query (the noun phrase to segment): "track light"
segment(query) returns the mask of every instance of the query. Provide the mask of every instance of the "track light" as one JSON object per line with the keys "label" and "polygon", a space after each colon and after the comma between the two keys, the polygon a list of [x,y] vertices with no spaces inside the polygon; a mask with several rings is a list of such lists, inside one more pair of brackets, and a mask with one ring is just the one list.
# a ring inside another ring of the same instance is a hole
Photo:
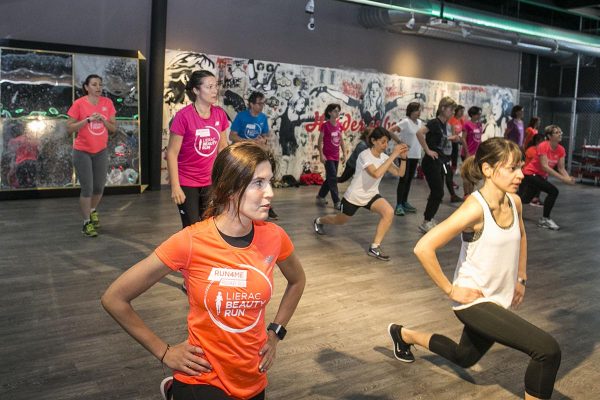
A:
{"label": "track light", "polygon": [[465,26],[461,26],[461,31],[463,38],[467,38],[471,33]]}
{"label": "track light", "polygon": [[305,12],[311,14],[315,13],[314,12],[314,8],[315,4],[314,5],[314,0],[308,0],[305,7]]}
{"label": "track light", "polygon": [[415,24],[415,20],[414,13],[411,13],[411,17],[407,23],[405,24],[406,28],[410,29],[411,31],[414,28]]}

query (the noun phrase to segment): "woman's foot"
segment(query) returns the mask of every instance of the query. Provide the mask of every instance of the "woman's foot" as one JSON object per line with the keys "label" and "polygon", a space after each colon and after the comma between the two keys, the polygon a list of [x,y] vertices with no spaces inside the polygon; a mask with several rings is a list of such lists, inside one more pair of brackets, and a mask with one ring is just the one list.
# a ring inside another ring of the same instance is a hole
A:
{"label": "woman's foot", "polygon": [[398,325],[391,323],[388,327],[388,332],[393,342],[394,346],[394,356],[399,360],[406,363],[411,363],[415,361],[415,358],[410,349],[411,345],[407,343],[403,340],[401,335],[402,325]]}

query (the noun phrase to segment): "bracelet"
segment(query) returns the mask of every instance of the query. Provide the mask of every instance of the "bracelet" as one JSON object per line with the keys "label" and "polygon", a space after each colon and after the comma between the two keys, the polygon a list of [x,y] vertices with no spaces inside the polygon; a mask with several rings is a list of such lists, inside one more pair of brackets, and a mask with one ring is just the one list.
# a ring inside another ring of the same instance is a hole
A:
{"label": "bracelet", "polygon": [[519,283],[524,286],[526,286],[527,280],[522,278],[518,278],[517,281]]}
{"label": "bracelet", "polygon": [[87,117],[86,120],[88,124],[91,122],[89,117]]}
{"label": "bracelet", "polygon": [[407,158],[400,158],[401,161],[407,161]]}
{"label": "bracelet", "polygon": [[167,343],[167,345],[166,349],[163,354],[161,358],[160,357],[160,361],[162,364],[167,353],[170,348],[170,344]]}
{"label": "bracelet", "polygon": [[453,284],[449,293],[447,293],[447,295],[450,299],[452,295],[454,290],[454,286]]}

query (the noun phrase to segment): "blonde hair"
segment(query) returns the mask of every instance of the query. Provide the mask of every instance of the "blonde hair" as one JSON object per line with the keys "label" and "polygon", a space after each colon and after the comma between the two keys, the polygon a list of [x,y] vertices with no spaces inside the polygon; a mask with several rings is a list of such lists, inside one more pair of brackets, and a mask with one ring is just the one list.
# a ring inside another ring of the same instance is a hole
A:
{"label": "blonde hair", "polygon": [[518,145],[512,141],[498,137],[493,137],[481,143],[475,155],[467,158],[462,164],[461,173],[462,178],[474,185],[485,178],[481,169],[485,162],[494,168],[505,163],[512,159],[513,162],[519,162],[522,158],[522,153]]}
{"label": "blonde hair", "polygon": [[441,113],[443,108],[447,108],[449,107],[453,109],[456,109],[458,105],[454,99],[451,97],[447,96],[442,98],[439,102],[438,107],[436,112],[436,116],[437,116]]}

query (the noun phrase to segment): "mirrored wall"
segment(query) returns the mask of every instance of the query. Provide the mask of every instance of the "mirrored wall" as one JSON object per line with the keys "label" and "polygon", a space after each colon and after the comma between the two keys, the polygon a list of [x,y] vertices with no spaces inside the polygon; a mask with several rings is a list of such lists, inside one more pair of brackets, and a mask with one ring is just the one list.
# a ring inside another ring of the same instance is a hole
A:
{"label": "mirrored wall", "polygon": [[113,102],[116,110],[117,132],[109,137],[108,147],[109,161],[106,173],[107,186],[127,186],[140,185],[139,71],[139,60],[135,57],[128,57],[69,52],[61,52],[22,48],[0,47],[0,191],[55,189],[73,188],[78,186],[72,163],[72,147],[74,136],[67,133],[67,112],[74,100],[83,95],[82,83],[89,74],[97,74],[103,78],[103,94]]}

